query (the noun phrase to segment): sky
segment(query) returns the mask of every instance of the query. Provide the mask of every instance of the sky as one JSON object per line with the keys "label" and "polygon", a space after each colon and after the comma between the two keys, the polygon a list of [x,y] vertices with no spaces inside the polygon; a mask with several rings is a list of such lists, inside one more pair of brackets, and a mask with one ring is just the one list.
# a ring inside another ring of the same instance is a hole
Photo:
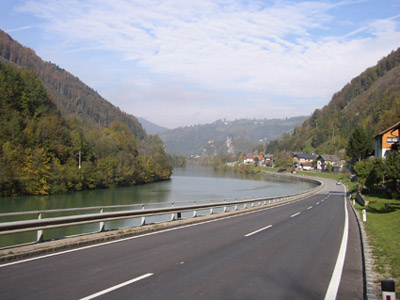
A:
{"label": "sky", "polygon": [[110,102],[124,111],[164,127],[171,128],[208,123],[221,119],[232,120],[245,118],[268,119],[307,115],[329,103],[333,95],[352,79],[400,46],[400,0],[328,0],[324,1],[198,0],[0,0],[0,28],[21,44],[32,49],[43,59],[56,64],[76,76]]}

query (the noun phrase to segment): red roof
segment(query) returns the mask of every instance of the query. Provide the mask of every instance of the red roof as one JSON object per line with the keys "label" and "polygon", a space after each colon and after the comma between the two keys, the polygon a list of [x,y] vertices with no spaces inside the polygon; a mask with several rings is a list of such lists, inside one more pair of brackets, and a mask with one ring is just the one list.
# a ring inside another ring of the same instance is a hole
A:
{"label": "red roof", "polygon": [[264,159],[263,155],[253,155],[253,159],[255,159],[257,156],[259,160],[264,160]]}

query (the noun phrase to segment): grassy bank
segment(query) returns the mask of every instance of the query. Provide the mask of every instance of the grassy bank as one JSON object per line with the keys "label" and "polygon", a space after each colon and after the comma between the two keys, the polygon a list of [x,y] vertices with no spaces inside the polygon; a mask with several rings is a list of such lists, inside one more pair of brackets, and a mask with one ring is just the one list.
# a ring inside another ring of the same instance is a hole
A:
{"label": "grassy bank", "polygon": [[[375,271],[379,276],[378,280],[391,279],[395,280],[396,284],[396,294],[400,295],[400,209],[395,209],[389,212],[385,208],[385,202],[391,202],[400,203],[400,201],[386,198],[380,195],[367,195],[366,200],[370,202],[366,208],[356,204],[356,209],[361,212],[365,208],[367,213],[367,221],[364,226],[367,233],[369,242],[373,249],[373,257],[375,261]],[[297,174],[333,179],[342,181],[346,185],[351,193],[355,193],[357,184],[356,182],[351,182],[349,178],[346,174],[327,173],[301,172],[297,172]],[[279,169],[265,168],[264,171],[277,172]]]}
{"label": "grassy bank", "polygon": [[367,195],[366,200],[370,201],[367,207],[356,206],[360,211],[365,208],[367,213],[367,222],[364,223],[370,244],[373,248],[373,257],[375,261],[375,271],[379,276],[378,280],[393,279],[396,283],[396,290],[397,294],[400,294],[400,209],[396,209],[392,211],[386,211],[385,206],[385,202],[395,202],[400,203],[398,200],[384,198],[377,195],[372,196]]}

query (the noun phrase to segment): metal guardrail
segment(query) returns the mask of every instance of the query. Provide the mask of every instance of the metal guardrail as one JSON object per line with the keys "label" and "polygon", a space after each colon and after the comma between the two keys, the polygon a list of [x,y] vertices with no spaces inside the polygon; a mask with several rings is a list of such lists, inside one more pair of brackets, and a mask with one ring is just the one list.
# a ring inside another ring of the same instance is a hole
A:
{"label": "metal guardrail", "polygon": [[[234,212],[238,209],[243,208],[259,206],[291,200],[299,199],[315,193],[321,190],[324,186],[323,181],[318,181],[319,186],[311,190],[304,192],[290,195],[242,200],[225,201],[200,201],[180,202],[158,203],[126,205],[100,206],[79,208],[59,209],[30,211],[20,212],[0,213],[0,217],[6,217],[28,215],[37,215],[37,219],[33,219],[21,221],[13,221],[0,223],[0,236],[33,231],[37,231],[37,242],[43,241],[43,230],[71,226],[95,223],[99,223],[99,232],[104,231],[104,226],[105,222],[112,221],[135,218],[141,218],[140,226],[146,225],[146,217],[172,214],[170,220],[180,219],[182,213],[189,212],[193,212],[193,217],[196,217],[198,211],[209,210],[209,214],[214,214],[214,209],[223,208],[223,212],[227,212],[229,207],[233,207]],[[95,210],[99,211],[98,213],[80,214],[58,217],[43,218],[44,214],[77,212]],[[105,212],[104,210],[116,209],[129,208],[130,210],[124,210]],[[193,205],[184,206],[185,203],[193,203]],[[155,206],[164,206],[169,204],[169,207],[153,207]],[[145,206],[154,206],[146,209]],[[205,204],[196,204],[202,202]],[[135,207],[139,209],[131,209]]]}

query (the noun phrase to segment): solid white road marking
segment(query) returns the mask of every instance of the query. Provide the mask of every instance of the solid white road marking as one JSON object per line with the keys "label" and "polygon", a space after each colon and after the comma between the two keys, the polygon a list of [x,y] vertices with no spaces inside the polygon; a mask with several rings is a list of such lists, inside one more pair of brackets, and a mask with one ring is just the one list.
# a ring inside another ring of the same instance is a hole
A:
{"label": "solid white road marking", "polygon": [[344,225],[343,234],[340,248],[338,256],[334,270],[324,300],[331,300],[336,299],[337,294],[339,287],[343,269],[346,254],[348,238],[348,214],[346,202],[346,195],[347,193],[345,185],[344,188],[345,189],[344,198],[345,218]]}
{"label": "solid white road marking", "polygon": [[113,291],[138,281],[144,279],[153,275],[153,273],[148,273],[130,280],[114,286],[104,290],[88,296],[80,299],[81,300],[89,300],[105,294]]}
{"label": "solid white road marking", "polygon": [[269,226],[264,227],[252,232],[245,235],[245,237],[247,237],[260,232],[267,229],[272,227],[272,225],[267,225]]}
{"label": "solid white road marking", "polygon": [[301,212],[298,212],[290,216],[292,218],[297,216],[301,214]]}

